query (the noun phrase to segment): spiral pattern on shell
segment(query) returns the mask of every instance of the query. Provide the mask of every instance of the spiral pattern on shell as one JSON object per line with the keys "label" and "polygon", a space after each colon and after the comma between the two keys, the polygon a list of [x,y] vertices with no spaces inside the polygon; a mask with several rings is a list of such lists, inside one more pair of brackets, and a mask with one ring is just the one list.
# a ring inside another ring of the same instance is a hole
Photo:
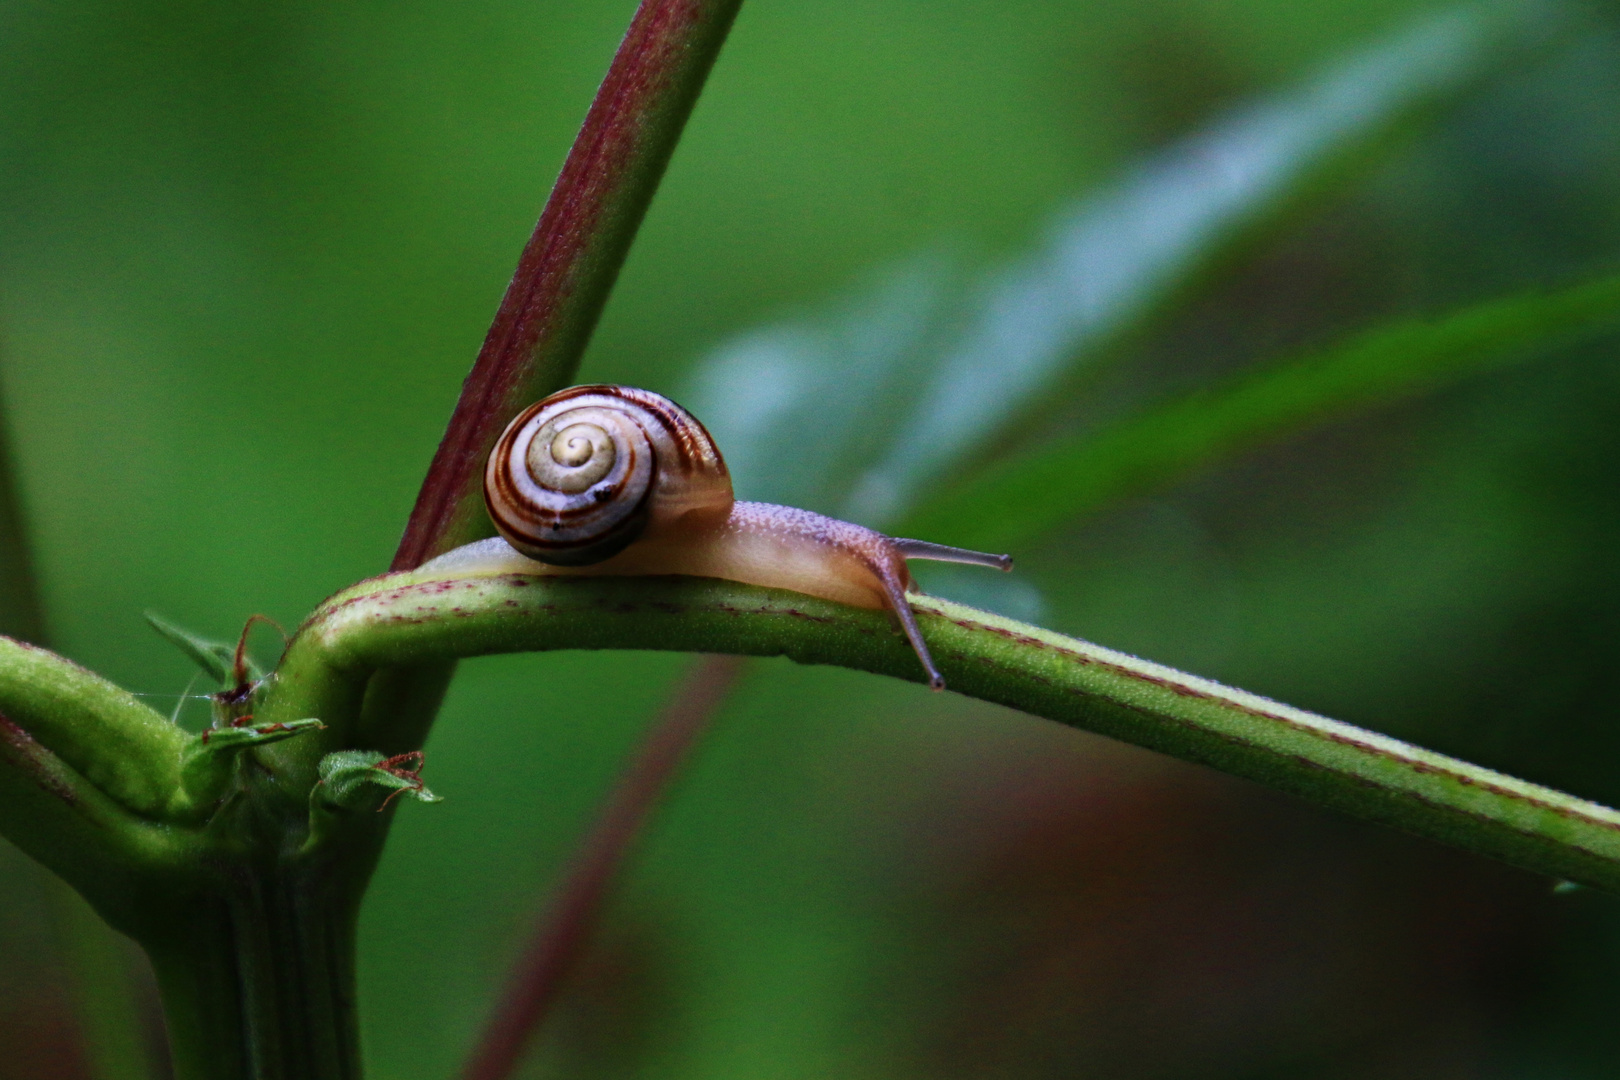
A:
{"label": "spiral pattern on shell", "polygon": [[576,566],[600,562],[620,552],[653,523],[665,524],[691,512],[727,512],[733,502],[729,474],[711,436],[697,419],[670,400],[652,392],[616,385],[585,385],[562,390],[525,409],[503,432],[490,456],[485,472],[485,501],[492,521],[503,538],[526,556],[555,565]]}

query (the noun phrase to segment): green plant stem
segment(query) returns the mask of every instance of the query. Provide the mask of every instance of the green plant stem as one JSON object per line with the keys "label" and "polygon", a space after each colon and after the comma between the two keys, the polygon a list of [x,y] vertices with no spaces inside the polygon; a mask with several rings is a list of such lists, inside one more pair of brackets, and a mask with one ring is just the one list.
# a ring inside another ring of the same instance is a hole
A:
{"label": "green plant stem", "polygon": [[179,932],[146,943],[158,980],[169,1025],[176,1080],[355,1080],[361,1075],[354,979],[355,929],[359,892],[351,889],[329,890],[301,874],[270,873],[241,876],[223,896],[216,895],[190,909]]}
{"label": "green plant stem", "polygon": [[[1397,827],[1551,876],[1620,891],[1620,812],[1272,701],[1055,633],[934,598],[917,598],[920,622],[952,690],[1237,774],[1355,816]],[[636,648],[785,656],[921,681],[916,659],[888,614],[730,582],[689,578],[575,578],[511,575],[466,579],[417,573],[385,576],[340,594],[315,613],[290,646],[282,669],[309,690],[323,695],[389,667],[492,653],[544,649]],[[296,740],[269,749],[279,755],[305,754]],[[296,700],[280,707],[297,713]]]}
{"label": "green plant stem", "polygon": [[[191,833],[135,815],[72,768],[8,715],[0,714],[0,826],[20,849],[75,886],[115,927],[130,934],[141,913],[129,903],[150,877],[182,863],[196,851]],[[10,686],[9,672],[0,664],[0,698]]]}
{"label": "green plant stem", "polygon": [[39,748],[33,753],[54,770],[44,773],[39,761],[12,771],[0,766],[0,821],[28,826],[12,833],[19,845],[71,882],[111,924],[138,940],[151,956],[164,1002],[177,1080],[333,1080],[358,1076],[358,1045],[353,1019],[353,926],[359,898],[381,836],[339,861],[287,868],[272,860],[232,858],[229,852],[207,848],[200,833],[136,818]]}
{"label": "green plant stem", "polygon": [[[312,769],[281,768],[243,752],[228,798],[201,808],[160,794],[164,785],[176,785],[178,761],[191,740],[120,689],[47,651],[0,638],[0,825],[18,845],[73,884],[104,919],[145,946],[158,974],[179,1080],[347,1080],[360,1074],[354,1015],[354,926],[360,900],[381,848],[390,814],[327,811],[322,842],[310,844]],[[303,698],[334,718],[332,728],[305,737],[353,733],[365,711],[364,685],[327,681],[328,693]]]}
{"label": "green plant stem", "polygon": [[99,789],[140,814],[155,814],[173,799],[178,789],[180,751],[187,738],[183,732],[125,690],[46,649],[0,637],[0,711]]}

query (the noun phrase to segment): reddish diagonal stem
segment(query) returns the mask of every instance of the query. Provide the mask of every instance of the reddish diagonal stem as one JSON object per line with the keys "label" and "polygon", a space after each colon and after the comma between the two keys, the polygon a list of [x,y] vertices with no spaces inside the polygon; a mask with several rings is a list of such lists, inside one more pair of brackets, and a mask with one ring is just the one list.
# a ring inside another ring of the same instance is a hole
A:
{"label": "reddish diagonal stem", "polygon": [[706,656],[688,674],[679,690],[648,732],[582,844],[562,886],[509,979],[506,989],[462,1076],[464,1080],[505,1080],[512,1075],[534,1031],[543,1021],[571,970],[588,944],[605,901],[640,830],[743,671],[747,659],[735,656]]}
{"label": "reddish diagonal stem", "polygon": [[632,241],[741,0],[643,0],[588,113],[496,315],[423,484],[392,565],[393,570],[411,569],[444,550],[488,534],[481,503],[482,464],[500,431],[525,404],[570,382]]}
{"label": "reddish diagonal stem", "polygon": [[0,633],[36,644],[45,644],[45,622],[34,570],[32,555],[10,452],[10,443],[4,402],[0,400]]}

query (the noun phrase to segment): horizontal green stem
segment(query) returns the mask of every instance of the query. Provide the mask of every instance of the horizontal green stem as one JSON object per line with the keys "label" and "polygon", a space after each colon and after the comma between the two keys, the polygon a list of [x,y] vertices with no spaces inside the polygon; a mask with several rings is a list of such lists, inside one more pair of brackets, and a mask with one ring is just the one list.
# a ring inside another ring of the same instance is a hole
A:
{"label": "horizontal green stem", "polygon": [[[1596,804],[1088,643],[935,598],[915,599],[924,632],[952,690],[1221,769],[1365,819],[1388,824],[1552,876],[1620,891],[1620,813]],[[780,591],[696,578],[568,578],[518,575],[460,578],[416,572],[376,578],[335,597],[313,615],[289,648],[282,667],[283,684],[325,698],[364,683],[372,672],[430,661],[517,651],[586,648],[660,649],[789,657],[921,681],[923,672],[890,616]],[[295,740],[273,749],[283,754],[309,753]],[[277,707],[297,713],[303,706],[291,695]]]}

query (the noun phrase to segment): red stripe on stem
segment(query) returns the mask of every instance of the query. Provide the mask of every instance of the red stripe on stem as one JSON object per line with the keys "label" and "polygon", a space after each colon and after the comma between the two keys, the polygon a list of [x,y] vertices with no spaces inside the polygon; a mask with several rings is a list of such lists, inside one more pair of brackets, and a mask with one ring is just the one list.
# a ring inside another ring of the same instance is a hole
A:
{"label": "red stripe on stem", "polygon": [[61,764],[51,752],[32,737],[30,733],[4,715],[0,713],[0,763],[10,764],[29,775],[41,788],[72,806],[80,801],[78,794],[63,776]]}

